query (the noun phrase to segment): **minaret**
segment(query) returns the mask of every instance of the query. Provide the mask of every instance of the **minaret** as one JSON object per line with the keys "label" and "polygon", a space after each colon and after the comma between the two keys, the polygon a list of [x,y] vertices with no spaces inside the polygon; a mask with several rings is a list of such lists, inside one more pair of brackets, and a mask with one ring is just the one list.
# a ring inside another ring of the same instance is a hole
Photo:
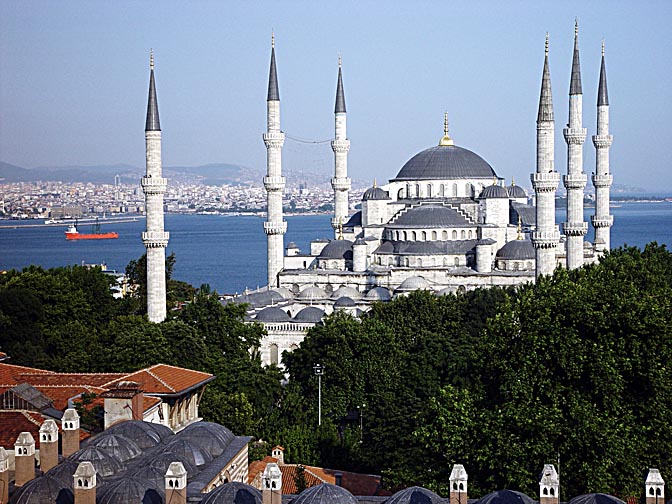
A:
{"label": "minaret", "polygon": [[582,127],[582,91],[578,39],[578,20],[575,25],[574,48],[569,95],[569,124],[563,131],[568,148],[567,161],[567,175],[563,177],[564,185],[567,191],[567,219],[563,226],[563,231],[566,237],[567,269],[574,269],[582,266],[584,261],[583,246],[584,237],[587,232],[587,223],[583,219],[583,206],[584,190],[587,178],[583,170],[583,145],[586,135],[586,129]]}
{"label": "minaret", "polygon": [[545,54],[537,122],[537,149],[536,172],[531,175],[531,180],[536,196],[536,229],[530,236],[535,249],[536,267],[536,276],[549,275],[553,273],[556,263],[556,251],[560,237],[558,227],[555,223],[555,196],[559,182],[560,176],[554,169],[554,136],[555,132],[550,73],[548,60],[549,46],[548,33],[545,44]]}
{"label": "minaret", "polygon": [[267,261],[268,287],[274,287],[278,285],[278,274],[283,268],[284,235],[288,225],[283,219],[282,201],[286,178],[282,176],[282,151],[285,135],[280,129],[280,100],[278,88],[273,34],[267,101],[267,132],[262,136],[267,149],[267,175],[263,181],[267,194],[267,220],[264,224],[264,230],[267,236]]}
{"label": "minaret", "polygon": [[335,137],[331,144],[335,159],[335,174],[331,181],[331,184],[334,190],[334,216],[332,219],[332,225],[336,236],[339,226],[347,221],[349,207],[348,200],[348,192],[351,187],[351,180],[347,176],[347,156],[350,146],[350,142],[347,138],[347,132],[346,109],[342,78],[342,61],[339,55],[338,79],[335,106]]}
{"label": "minaret", "polygon": [[610,173],[609,160],[609,151],[613,138],[609,133],[609,105],[604,50],[604,40],[602,46],[602,54],[597,103],[597,134],[592,137],[596,152],[596,171],[592,177],[592,181],[595,188],[595,214],[591,220],[596,233],[594,242],[597,249],[602,251],[610,249],[610,228],[613,224],[613,216],[609,214],[610,196],[610,187],[613,181],[613,177]]}
{"label": "minaret", "polygon": [[148,103],[145,132],[146,148],[146,175],[140,180],[145,195],[146,217],[146,231],[141,236],[146,249],[147,281],[147,309],[148,319],[152,322],[162,322],[166,316],[165,250],[169,239],[169,233],[164,231],[163,197],[167,187],[167,179],[162,178],[161,143],[161,132],[154,76],[154,63],[153,52],[150,52],[150,78]]}

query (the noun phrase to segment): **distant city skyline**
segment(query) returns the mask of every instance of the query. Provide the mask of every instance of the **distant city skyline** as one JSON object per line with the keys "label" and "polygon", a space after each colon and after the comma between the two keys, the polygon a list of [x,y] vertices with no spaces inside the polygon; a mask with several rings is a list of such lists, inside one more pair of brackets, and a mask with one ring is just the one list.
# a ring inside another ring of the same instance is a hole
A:
{"label": "distant city skyline", "polygon": [[589,130],[584,149],[584,172],[594,172],[595,154],[590,137],[594,135],[601,40],[605,38],[612,135],[611,162],[614,183],[664,191],[672,191],[670,139],[672,44],[667,34],[672,17],[671,1],[471,2],[241,2],[55,2],[27,0],[0,4],[0,161],[25,167],[127,163],[144,167],[144,123],[149,75],[149,49],[154,48],[157,90],[163,137],[163,159],[166,166],[230,163],[264,169],[267,155],[261,136],[265,128],[265,107],[271,33],[274,29],[283,128],[288,138],[283,153],[286,165],[333,167],[333,155],[328,143],[306,144],[293,139],[320,141],[332,139],[338,55],[342,55],[350,141],[349,176],[383,183],[394,177],[405,162],[416,153],[437,143],[443,132],[443,113],[448,110],[451,134],[456,144],[474,151],[488,161],[499,175],[529,188],[529,174],[534,170],[536,121],[546,32],[550,32],[550,59],[556,127],[555,168],[563,175],[566,171],[566,149],[561,130],[566,124],[574,23],[578,17],[583,89],[583,126]]}

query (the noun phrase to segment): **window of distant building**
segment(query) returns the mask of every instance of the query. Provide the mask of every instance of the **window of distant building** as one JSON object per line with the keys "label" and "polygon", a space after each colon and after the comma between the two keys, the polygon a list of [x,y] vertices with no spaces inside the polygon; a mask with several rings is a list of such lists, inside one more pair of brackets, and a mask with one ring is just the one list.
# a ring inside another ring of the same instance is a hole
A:
{"label": "window of distant building", "polygon": [[279,361],[279,354],[278,345],[274,343],[270,345],[270,363],[273,364],[277,365]]}

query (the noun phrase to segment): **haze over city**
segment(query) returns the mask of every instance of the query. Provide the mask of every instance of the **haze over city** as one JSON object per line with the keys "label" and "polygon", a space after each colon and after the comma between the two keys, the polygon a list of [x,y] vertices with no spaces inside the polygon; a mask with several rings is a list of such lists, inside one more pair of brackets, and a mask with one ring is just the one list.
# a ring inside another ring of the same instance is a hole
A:
{"label": "haze over city", "polygon": [[595,133],[595,107],[602,39],[605,39],[612,133],[611,164],[615,183],[670,192],[670,140],[672,44],[667,34],[672,16],[672,4],[664,1],[564,2],[328,2],[68,2],[24,1],[0,3],[0,161],[26,167],[120,163],[144,166],[144,117],[146,109],[150,48],[154,49],[163,141],[164,166],[188,166],[223,162],[263,169],[267,152],[260,137],[264,131],[271,33],[275,31],[283,130],[288,134],[286,153],[299,152],[295,162],[332,167],[333,155],[328,144],[299,144],[291,137],[319,141],[333,138],[333,114],[338,54],[342,55],[350,141],[349,175],[356,179],[392,179],[406,160],[418,151],[436,144],[442,133],[444,111],[448,111],[451,135],[457,144],[481,154],[500,175],[528,186],[535,163],[535,127],[546,32],[550,33],[550,58],[556,126],[556,171],[566,172],[566,149],[562,134],[567,114],[574,18],[578,18],[584,100],[583,124],[589,132],[584,149],[584,172],[594,171],[594,150],[589,137]]}

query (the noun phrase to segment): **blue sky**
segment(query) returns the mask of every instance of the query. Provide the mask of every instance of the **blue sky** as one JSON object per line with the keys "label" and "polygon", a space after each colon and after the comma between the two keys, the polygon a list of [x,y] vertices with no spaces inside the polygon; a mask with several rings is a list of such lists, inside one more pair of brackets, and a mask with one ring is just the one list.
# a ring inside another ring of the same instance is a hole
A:
{"label": "blue sky", "polygon": [[[668,34],[672,19],[672,2],[664,1],[392,1],[255,1],[61,1],[1,0],[0,5],[0,160],[22,166],[125,163],[144,166],[144,119],[147,98],[149,49],[154,47],[165,166],[227,162],[265,168],[265,150],[261,137],[265,127],[265,106],[271,31],[275,30],[283,129],[289,136],[321,141],[333,137],[333,113],[338,53],[342,54],[351,149],[348,163],[352,178],[385,180],[394,177],[406,160],[422,149],[435,145],[441,136],[444,110],[449,112],[451,133],[457,145],[476,151],[502,176],[527,186],[535,161],[535,124],[543,60],[545,32],[550,32],[550,60],[556,120],[556,170],[566,171],[566,148],[561,131],[566,123],[574,18],[579,17],[585,124],[589,134],[584,149],[584,171],[590,175],[596,161],[590,135],[595,134],[595,108],[602,37],[606,40],[607,67],[614,143],[611,150],[611,165],[616,183],[671,191],[672,41]],[[329,171],[333,162],[329,144],[307,145],[287,139],[285,163]]]}

